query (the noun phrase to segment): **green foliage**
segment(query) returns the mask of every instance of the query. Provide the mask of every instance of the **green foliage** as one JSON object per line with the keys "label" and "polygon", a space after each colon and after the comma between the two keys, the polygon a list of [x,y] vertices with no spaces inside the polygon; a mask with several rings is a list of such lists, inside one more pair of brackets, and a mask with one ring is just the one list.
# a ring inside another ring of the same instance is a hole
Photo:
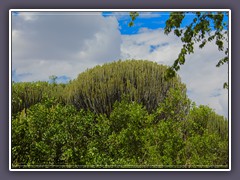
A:
{"label": "green foliage", "polygon": [[119,61],[114,63],[96,67],[79,75],[78,79],[66,85],[56,84],[50,84],[46,82],[22,83],[13,83],[12,106],[15,113],[12,116],[12,168],[19,168],[228,168],[228,121],[223,117],[218,115],[210,108],[206,106],[197,106],[191,103],[186,94],[186,88],[177,77],[169,81],[165,81],[163,75],[167,67],[144,61],[129,61],[123,62]]}
{"label": "green foliage", "polygon": [[[110,115],[111,129],[112,133],[109,137],[108,141],[110,146],[109,147],[109,151],[111,154],[111,158],[115,160],[118,164],[123,159],[127,162],[123,165],[135,165],[139,164],[139,162],[144,153],[142,148],[143,146],[143,141],[142,141],[144,129],[148,123],[148,113],[145,108],[135,102],[128,102],[124,99],[123,101],[114,103],[114,109]],[[131,161],[131,164],[126,163]]]}
{"label": "green foliage", "polygon": [[137,12],[130,12],[131,23],[130,21],[128,25],[130,27],[132,27],[134,24],[135,19],[139,16],[139,13]]}
{"label": "green foliage", "polygon": [[[183,42],[183,46],[180,52],[178,57],[175,61],[172,67],[175,71],[179,70],[179,65],[185,64],[185,56],[188,54],[194,53],[194,43],[200,43],[198,48],[203,48],[207,43],[214,40],[220,52],[224,50],[224,42],[228,43],[228,40],[224,34],[228,33],[223,28],[228,26],[224,24],[223,19],[223,15],[229,15],[225,12],[191,12],[195,16],[192,22],[183,29],[180,26],[186,14],[190,12],[171,12],[169,18],[166,22],[165,30],[165,34],[169,34],[174,29],[174,34],[178,36],[181,40]],[[228,47],[225,51],[226,56],[217,64],[218,67],[224,63],[228,62]],[[211,23],[213,23],[215,27],[211,27]]]}
{"label": "green foliage", "polygon": [[186,91],[185,89],[175,89],[171,88],[168,92],[165,100],[159,104],[159,108],[158,106],[156,113],[158,121],[159,120],[168,120],[181,121],[185,120],[187,115],[188,115],[190,108],[190,100],[187,98]]}
{"label": "green foliage", "polygon": [[162,102],[165,98],[167,93],[170,88],[176,88],[185,89],[185,85],[180,82],[180,78],[177,76],[170,80],[166,81],[164,77],[167,67],[153,62],[140,60],[132,60],[120,61],[107,64],[90,69],[80,74],[77,79],[72,81],[69,85],[67,90],[68,94],[67,98],[69,103],[73,104],[76,108],[81,109],[81,108],[88,109],[96,113],[106,113],[108,116],[112,110],[113,105],[116,101],[120,101],[123,95],[127,95],[129,100],[138,102],[143,104],[149,112],[154,111],[160,102]]}
{"label": "green foliage", "polygon": [[15,83],[17,82],[12,82],[12,99],[11,108],[14,116],[17,112],[18,113],[24,109],[26,110],[26,109],[35,104],[41,102],[45,99],[50,98],[54,98],[58,100],[58,102],[63,102],[63,91],[65,87],[65,84],[50,84],[47,82],[43,82],[39,81],[37,82],[21,82]]}
{"label": "green foliage", "polygon": [[52,75],[48,77],[50,78],[49,79],[51,83],[56,84],[57,76],[53,75]]}
{"label": "green foliage", "polygon": [[[13,136],[12,147],[14,149],[22,147],[24,141],[29,142],[24,144],[24,152],[15,150],[13,153],[13,161],[15,166],[26,165],[36,168],[40,166],[44,168],[48,168],[52,166],[60,167],[63,166],[68,166],[73,167],[76,165],[82,165],[84,162],[84,158],[87,150],[86,147],[88,141],[90,141],[94,129],[90,127],[94,121],[94,116],[92,113],[83,111],[77,112],[75,108],[69,105],[63,106],[59,104],[54,104],[51,100],[40,104],[36,104],[27,110],[27,115],[20,114],[17,118],[12,120],[12,135],[19,135],[18,131],[22,132],[22,137],[17,136]],[[21,159],[22,155],[24,160]]]}
{"label": "green foliage", "polygon": [[[183,119],[175,119],[171,111],[165,112],[162,120],[159,119],[159,108],[162,109],[164,105],[170,108],[167,103],[161,104],[154,114],[149,114],[146,109],[140,104],[123,99],[121,102],[116,102],[111,113],[109,118],[105,115],[100,114],[96,115],[89,111],[82,110],[78,111],[73,106],[67,105],[63,106],[51,100],[36,104],[27,109],[27,115],[23,110],[12,122],[12,164],[14,168],[130,168],[221,168],[226,168],[228,165],[228,142],[227,121],[213,113],[212,110],[206,107],[195,107],[190,110],[190,114]],[[178,100],[178,97],[169,97],[174,101]]]}
{"label": "green foliage", "polygon": [[[228,26],[224,23],[223,19],[224,15],[228,17],[228,12],[190,12],[195,16],[192,22],[187,25],[184,29],[180,26],[186,14],[191,13],[189,12],[171,12],[169,18],[166,22],[165,30],[165,34],[169,34],[174,29],[174,34],[178,36],[181,40],[183,44],[183,46],[177,58],[172,66],[168,71],[177,71],[180,69],[180,65],[183,65],[185,62],[185,56],[188,54],[194,53],[194,44],[198,44],[199,48],[203,48],[208,42],[215,40],[215,43],[219,51],[225,51],[226,56],[219,60],[216,66],[219,67],[229,61],[228,52],[228,46],[224,48],[224,43],[228,45],[228,37],[227,35],[228,31],[223,29],[225,28],[228,29]],[[228,88],[227,83],[224,83],[224,88]],[[215,27],[211,27],[211,23],[213,23]],[[167,77],[172,77],[170,73]]]}
{"label": "green foliage", "polygon": [[183,130],[183,137],[185,141],[185,146],[180,152],[180,156],[184,159],[185,163],[185,167],[200,168],[223,168],[228,166],[228,121],[223,117],[218,115],[211,109],[209,107],[200,105],[199,108],[193,105],[187,118],[182,124]]}
{"label": "green foliage", "polygon": [[228,154],[228,145],[227,141],[222,141],[218,135],[214,133],[208,133],[207,131],[200,135],[196,134],[196,135],[189,137],[185,144],[185,146],[183,150],[182,150],[180,154],[183,158],[184,159],[186,159],[185,167],[200,168],[220,168],[227,167],[228,165],[228,157],[225,156]]}
{"label": "green foliage", "polygon": [[228,138],[228,121],[222,116],[216,114],[212,109],[207,106],[200,105],[199,107],[193,106],[188,116],[188,123],[191,124],[191,131],[200,135],[203,135],[205,131],[207,131],[212,134],[215,133],[223,139],[221,140],[227,140]]}
{"label": "green foliage", "polygon": [[168,121],[163,120],[145,129],[144,134],[144,143],[145,155],[143,160],[145,165],[159,166],[165,168],[178,168],[177,164],[178,165],[182,163],[178,157],[178,153],[183,147],[184,143],[181,135],[180,122],[176,122],[172,120],[168,120]]}

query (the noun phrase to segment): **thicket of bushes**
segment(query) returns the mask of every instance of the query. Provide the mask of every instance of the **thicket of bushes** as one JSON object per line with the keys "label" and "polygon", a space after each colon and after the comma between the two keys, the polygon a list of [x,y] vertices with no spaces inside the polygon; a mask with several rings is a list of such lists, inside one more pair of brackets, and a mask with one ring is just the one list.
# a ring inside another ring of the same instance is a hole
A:
{"label": "thicket of bushes", "polygon": [[43,82],[17,83],[12,83],[12,168],[19,168],[228,168],[228,121],[223,117],[218,115],[210,108],[206,106],[197,106],[188,99],[185,86],[180,81],[179,76],[169,81],[163,80],[166,67],[147,61],[135,61],[120,61],[96,67],[80,74],[77,79],[65,84],[60,84]]}

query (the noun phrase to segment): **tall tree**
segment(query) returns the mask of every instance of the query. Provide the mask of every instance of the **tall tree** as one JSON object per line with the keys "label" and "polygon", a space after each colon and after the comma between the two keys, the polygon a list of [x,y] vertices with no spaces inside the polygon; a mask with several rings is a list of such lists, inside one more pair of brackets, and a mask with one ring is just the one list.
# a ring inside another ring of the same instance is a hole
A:
{"label": "tall tree", "polygon": [[69,102],[79,109],[89,109],[97,113],[105,113],[109,115],[115,102],[121,100],[123,95],[127,95],[128,99],[143,104],[150,113],[157,108],[158,104],[165,99],[170,88],[179,88],[184,95],[186,92],[186,87],[181,81],[179,76],[177,76],[168,81],[165,81],[164,77],[167,67],[153,62],[141,60],[127,60],[125,61],[118,61],[111,63],[105,64],[102,66],[97,66],[82,73],[78,77],[69,84],[66,90],[68,96],[67,98]]}

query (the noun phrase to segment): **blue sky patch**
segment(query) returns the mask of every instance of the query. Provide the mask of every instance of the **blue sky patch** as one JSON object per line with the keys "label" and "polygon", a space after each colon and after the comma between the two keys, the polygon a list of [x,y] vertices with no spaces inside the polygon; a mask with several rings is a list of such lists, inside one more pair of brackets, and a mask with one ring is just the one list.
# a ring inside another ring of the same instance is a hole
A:
{"label": "blue sky patch", "polygon": [[16,70],[15,68],[12,72],[12,81],[17,82],[18,82],[22,81],[22,77],[23,78],[27,76],[31,76],[33,74],[29,73],[25,73],[17,74]]}
{"label": "blue sky patch", "polygon": [[16,15],[20,14],[16,11],[12,12],[13,17],[14,16],[18,16]]}
{"label": "blue sky patch", "polygon": [[220,90],[222,89],[218,89],[214,91],[214,93],[213,91],[209,97],[216,97],[221,96]]}
{"label": "blue sky patch", "polygon": [[56,80],[57,82],[58,83],[67,83],[71,80],[70,77],[68,77],[64,75],[62,76],[58,76]]}
{"label": "blue sky patch", "polygon": [[128,25],[131,20],[129,13],[130,12],[104,12],[101,14],[105,17],[110,16],[115,16],[117,19],[119,23],[119,29],[122,35],[126,35],[137,34],[141,28],[146,28],[154,30],[154,29],[163,28],[165,27],[165,22],[169,17],[170,12],[139,12],[139,15],[134,22],[134,26],[130,27]]}
{"label": "blue sky patch", "polygon": [[166,46],[170,44],[168,43],[161,43],[163,44],[154,45],[150,45],[150,49],[149,52],[151,53],[158,49],[160,47]]}
{"label": "blue sky patch", "polygon": [[[139,12],[139,15],[134,22],[134,26],[130,27],[128,25],[131,20],[129,13],[130,12],[104,12],[101,14],[105,17],[111,16],[115,16],[117,18],[119,25],[119,29],[122,35],[126,35],[137,34],[143,28],[147,28],[151,30],[153,30],[166,27],[165,26],[165,24],[169,17],[170,13],[171,12]],[[196,16],[196,15],[190,12],[185,15],[185,17],[182,22],[180,27],[183,28],[190,24]],[[227,25],[228,23],[228,18],[226,14],[224,17],[224,21]],[[211,22],[211,27],[213,28],[214,27],[213,22]]]}
{"label": "blue sky patch", "polygon": [[16,69],[15,69],[13,70],[12,71],[12,81],[17,82],[19,82],[19,80],[18,76],[16,72]]}

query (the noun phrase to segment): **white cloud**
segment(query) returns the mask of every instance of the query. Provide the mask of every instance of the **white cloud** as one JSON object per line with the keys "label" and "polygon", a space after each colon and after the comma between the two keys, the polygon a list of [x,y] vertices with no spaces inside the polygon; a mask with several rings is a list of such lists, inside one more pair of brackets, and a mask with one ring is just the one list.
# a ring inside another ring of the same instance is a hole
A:
{"label": "white cloud", "polygon": [[12,62],[13,68],[16,72],[19,75],[27,73],[29,75],[21,76],[20,81],[47,80],[50,75],[66,75],[73,79],[81,72],[90,67],[109,61],[119,59],[120,55],[120,50],[121,38],[116,18],[112,17],[103,17],[98,13],[79,12],[61,13],[49,13],[45,12],[37,13],[24,13],[20,12],[19,15],[11,17],[13,21],[12,30]]}
{"label": "white cloud", "polygon": [[19,15],[18,16],[24,20],[27,21],[32,21],[37,20],[37,13],[35,12],[21,12],[17,14]]}
{"label": "white cloud", "polygon": [[[119,20],[127,20],[129,19],[130,21],[130,16],[129,12],[124,11],[120,12],[119,10],[118,12],[114,11],[116,12],[111,12],[104,14],[106,15],[113,16],[117,18]],[[160,16],[164,13],[160,12],[149,12],[145,11],[143,12],[137,12],[139,13],[139,17],[138,15],[137,19],[146,18],[153,18],[162,17]]]}
{"label": "white cloud", "polygon": [[164,14],[161,12],[140,12],[139,14],[139,18],[155,18],[160,17]]}
{"label": "white cloud", "polygon": [[[128,58],[133,59],[131,58],[138,59],[148,59],[160,63],[164,64],[171,65],[174,59],[175,60],[176,59],[181,46],[181,43],[178,38],[171,34],[168,36],[165,35],[162,29],[154,30],[150,30],[146,28],[142,29],[140,29],[139,34],[133,35],[126,35],[122,36],[123,42],[122,47],[121,45],[122,58],[124,59]],[[152,46],[157,46],[157,47],[152,53],[150,50],[151,45]]]}

